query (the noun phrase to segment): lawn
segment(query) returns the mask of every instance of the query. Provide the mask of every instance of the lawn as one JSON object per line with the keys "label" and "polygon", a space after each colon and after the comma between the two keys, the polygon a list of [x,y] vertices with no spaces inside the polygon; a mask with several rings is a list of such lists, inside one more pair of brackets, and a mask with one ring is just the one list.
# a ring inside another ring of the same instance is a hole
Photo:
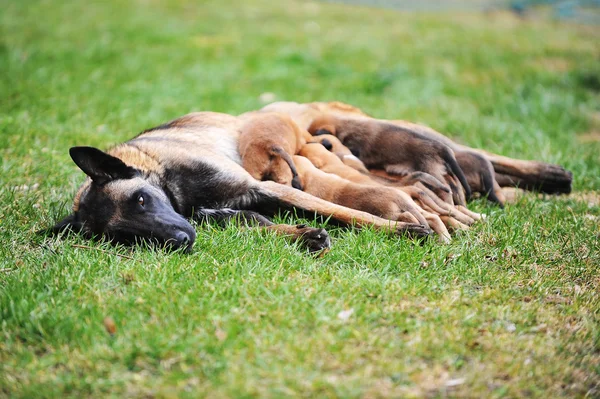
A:
{"label": "lawn", "polygon": [[[538,19],[520,20],[508,14],[409,14],[389,10],[302,1],[97,1],[0,1],[0,397],[424,397],[599,397],[600,387],[600,32],[597,27],[571,25]],[[332,251],[318,259],[283,240],[255,231],[198,224],[198,239],[191,255],[141,247],[131,249],[77,238],[44,238],[34,234],[68,212],[74,192],[84,177],[67,155],[70,145],[90,145],[106,148],[149,128],[191,111],[210,110],[236,114],[261,107],[267,97],[294,101],[341,100],[358,106],[377,117],[423,122],[466,144],[510,156],[561,164],[574,172],[574,195],[562,198],[525,196],[501,210],[478,200],[470,206],[489,215],[487,220],[460,234],[448,245],[394,238],[375,231],[329,228],[334,240]]]}

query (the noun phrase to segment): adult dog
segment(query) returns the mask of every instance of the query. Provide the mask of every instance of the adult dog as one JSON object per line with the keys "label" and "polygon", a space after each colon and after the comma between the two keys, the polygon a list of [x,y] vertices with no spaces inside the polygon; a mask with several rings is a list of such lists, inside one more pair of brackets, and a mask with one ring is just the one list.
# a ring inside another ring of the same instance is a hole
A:
{"label": "adult dog", "polygon": [[320,250],[331,245],[326,230],[301,225],[297,226],[274,224],[263,215],[291,209],[319,215],[348,225],[371,226],[398,234],[425,236],[431,233],[429,227],[418,224],[387,220],[370,214],[331,203],[293,188],[268,181],[256,181],[242,166],[239,151],[239,138],[244,122],[243,118],[211,112],[189,114],[165,124],[145,131],[134,138],[105,152],[92,147],[74,147],[70,149],[71,158],[88,177],[75,196],[72,213],[54,226],[52,232],[58,232],[68,229],[80,232],[87,236],[103,236],[115,242],[131,243],[141,238],[177,248],[191,249],[195,239],[195,231],[187,219],[212,219],[223,221],[236,218],[302,242],[311,250]]}

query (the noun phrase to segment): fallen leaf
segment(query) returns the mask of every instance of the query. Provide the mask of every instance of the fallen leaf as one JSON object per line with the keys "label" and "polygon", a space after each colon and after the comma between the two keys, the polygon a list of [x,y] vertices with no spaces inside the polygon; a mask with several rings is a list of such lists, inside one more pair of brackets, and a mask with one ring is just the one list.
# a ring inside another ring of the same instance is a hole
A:
{"label": "fallen leaf", "polygon": [[112,336],[116,333],[117,329],[116,325],[113,319],[112,318],[107,316],[107,317],[104,318],[103,323],[105,328],[108,333]]}
{"label": "fallen leaf", "polygon": [[354,309],[350,308],[352,309],[345,310],[338,313],[337,318],[343,321],[347,321],[351,316],[354,312]]}
{"label": "fallen leaf", "polygon": [[227,337],[227,333],[223,330],[219,328],[218,327],[215,331],[215,335],[217,339],[221,342],[223,342]]}
{"label": "fallen leaf", "polygon": [[452,379],[445,382],[446,387],[453,387],[464,384],[465,380],[465,378],[455,378],[457,379]]}

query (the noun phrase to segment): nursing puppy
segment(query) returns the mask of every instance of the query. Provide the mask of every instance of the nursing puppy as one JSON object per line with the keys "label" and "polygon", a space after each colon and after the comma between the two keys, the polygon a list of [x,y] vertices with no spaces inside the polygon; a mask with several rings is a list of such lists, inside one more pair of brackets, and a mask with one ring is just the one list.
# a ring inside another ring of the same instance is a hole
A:
{"label": "nursing puppy", "polygon": [[447,184],[451,191],[453,200],[456,205],[465,205],[471,193],[468,183],[452,151],[447,145],[389,123],[384,123],[364,117],[341,116],[333,114],[325,114],[314,119],[308,130],[312,135],[330,134],[334,135],[347,147],[370,169],[383,169],[388,174],[401,176],[414,172],[424,172]]}
{"label": "nursing puppy", "polygon": [[315,167],[307,158],[300,156],[294,156],[293,158],[298,167],[298,172],[305,191],[310,194],[334,203],[354,209],[361,210],[386,219],[426,224],[425,220],[420,214],[416,206],[399,201],[396,191],[382,186],[377,187],[353,183],[334,174],[324,172]]}
{"label": "nursing puppy", "polygon": [[250,113],[241,118],[246,121],[242,127],[239,140],[239,150],[242,161],[242,166],[256,179],[262,181],[270,180],[302,190],[297,171],[291,156],[297,152],[311,137],[306,131],[302,131],[287,115],[272,113]]}

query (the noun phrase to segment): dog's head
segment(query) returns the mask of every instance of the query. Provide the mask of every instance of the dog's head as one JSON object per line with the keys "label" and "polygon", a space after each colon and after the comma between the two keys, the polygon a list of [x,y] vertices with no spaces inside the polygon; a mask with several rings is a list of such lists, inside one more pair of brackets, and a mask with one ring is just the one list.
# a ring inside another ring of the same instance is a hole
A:
{"label": "dog's head", "polygon": [[175,249],[180,248],[191,249],[195,239],[195,231],[188,221],[176,212],[164,189],[160,188],[160,183],[137,169],[127,165],[119,159],[92,147],[72,147],[70,151],[70,155],[79,168],[87,174],[91,180],[85,183],[76,196],[72,214],[57,223],[50,231],[54,233],[70,230],[82,233],[86,236],[102,236],[112,241],[129,244],[142,240],[147,240]]}

